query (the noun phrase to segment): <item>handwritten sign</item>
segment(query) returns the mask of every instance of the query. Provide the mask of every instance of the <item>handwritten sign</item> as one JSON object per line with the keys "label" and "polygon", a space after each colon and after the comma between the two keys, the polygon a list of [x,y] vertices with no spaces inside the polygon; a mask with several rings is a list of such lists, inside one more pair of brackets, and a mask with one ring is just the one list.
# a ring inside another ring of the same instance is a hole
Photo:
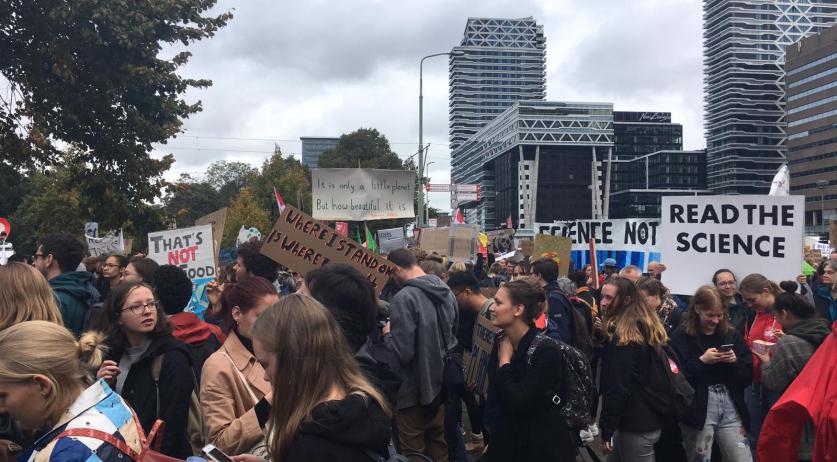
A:
{"label": "handwritten sign", "polygon": [[292,206],[287,205],[270,232],[263,241],[261,253],[282,265],[303,275],[312,270],[323,266],[330,262],[349,264],[359,270],[375,287],[379,294],[396,267],[384,257],[370,252],[359,244],[338,234],[333,228],[327,226]]}
{"label": "handwritten sign", "polygon": [[229,208],[225,207],[199,218],[195,222],[195,226],[208,225],[212,225],[212,233],[214,244],[214,251],[217,256],[220,252],[220,246],[223,238],[223,234]]}
{"label": "handwritten sign", "polygon": [[466,383],[476,385],[476,389],[481,391],[485,397],[488,387],[487,372],[490,355],[493,347],[494,335],[496,329],[493,325],[491,320],[479,314],[475,327],[473,337],[473,347],[465,359],[464,357]]}
{"label": "handwritten sign", "polygon": [[559,265],[559,274],[563,277],[567,276],[569,272],[572,241],[568,238],[561,236],[555,236],[544,234],[535,234],[533,251],[531,258],[534,260],[545,257],[555,260]]}
{"label": "handwritten sign", "polygon": [[379,251],[379,253],[386,255],[393,250],[407,247],[407,243],[404,231],[404,229],[399,227],[400,228],[382,229],[377,231]]}
{"label": "handwritten sign", "polygon": [[122,230],[117,234],[110,232],[105,236],[101,238],[96,238],[85,234],[89,256],[99,257],[105,255],[115,254],[124,255],[125,251],[125,245],[123,237]]}
{"label": "handwritten sign", "polygon": [[192,227],[148,233],[148,258],[152,259],[162,266],[168,264],[178,266],[183,269],[191,280],[215,276],[215,259],[212,229],[212,225],[203,225]]}
{"label": "handwritten sign", "polygon": [[416,215],[414,209],[415,185],[415,173],[411,171],[367,169],[330,169],[318,168],[312,170],[312,209],[314,218],[324,220],[344,220],[357,221],[402,218],[412,218]]}

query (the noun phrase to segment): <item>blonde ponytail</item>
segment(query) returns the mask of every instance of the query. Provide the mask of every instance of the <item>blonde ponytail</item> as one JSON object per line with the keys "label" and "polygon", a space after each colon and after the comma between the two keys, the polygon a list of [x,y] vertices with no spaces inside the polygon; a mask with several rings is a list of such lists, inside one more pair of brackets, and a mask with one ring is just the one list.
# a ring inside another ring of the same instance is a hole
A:
{"label": "blonde ponytail", "polygon": [[102,364],[107,348],[104,344],[106,336],[103,332],[97,331],[86,331],[81,337],[78,342],[78,354],[81,361],[87,364],[89,368],[97,368]]}

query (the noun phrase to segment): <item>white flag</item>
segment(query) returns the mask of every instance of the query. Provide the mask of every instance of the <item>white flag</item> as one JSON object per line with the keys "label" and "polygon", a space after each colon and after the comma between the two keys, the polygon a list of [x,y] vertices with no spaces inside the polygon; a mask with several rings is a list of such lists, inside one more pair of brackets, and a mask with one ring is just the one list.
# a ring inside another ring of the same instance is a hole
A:
{"label": "white flag", "polygon": [[789,196],[789,171],[787,165],[783,164],[779,169],[773,180],[769,194],[771,196]]}

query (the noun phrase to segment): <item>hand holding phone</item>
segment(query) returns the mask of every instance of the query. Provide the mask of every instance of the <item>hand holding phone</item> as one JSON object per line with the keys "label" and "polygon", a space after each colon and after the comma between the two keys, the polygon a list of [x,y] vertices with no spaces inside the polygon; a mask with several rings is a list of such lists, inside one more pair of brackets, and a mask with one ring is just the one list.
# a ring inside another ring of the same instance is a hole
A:
{"label": "hand holding phone", "polygon": [[734,348],[734,344],[726,344],[719,346],[717,349],[718,352],[723,353],[731,352]]}
{"label": "hand holding phone", "polygon": [[208,444],[202,448],[202,452],[206,455],[209,460],[213,462],[234,462],[232,458],[227,455],[217,447],[211,444]]}

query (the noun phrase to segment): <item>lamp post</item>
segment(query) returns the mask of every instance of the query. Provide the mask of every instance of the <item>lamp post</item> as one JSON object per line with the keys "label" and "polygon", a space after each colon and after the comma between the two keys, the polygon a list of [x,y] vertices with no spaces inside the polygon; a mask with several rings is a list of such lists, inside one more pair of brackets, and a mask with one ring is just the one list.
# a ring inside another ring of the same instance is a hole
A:
{"label": "lamp post", "polygon": [[425,56],[420,60],[420,77],[419,100],[419,129],[418,152],[419,157],[418,162],[418,172],[420,183],[422,189],[418,196],[418,226],[423,228],[425,223],[424,218],[425,199],[424,196],[424,157],[423,130],[423,64],[426,59],[444,55],[448,56],[452,53],[446,52],[444,53],[438,53]]}
{"label": "lamp post", "polygon": [[825,224],[824,215],[824,193],[826,188],[829,184],[829,181],[823,179],[816,182],[817,187],[820,191],[821,199],[820,203],[821,207],[820,225],[824,228],[824,232],[828,234],[828,228]]}

